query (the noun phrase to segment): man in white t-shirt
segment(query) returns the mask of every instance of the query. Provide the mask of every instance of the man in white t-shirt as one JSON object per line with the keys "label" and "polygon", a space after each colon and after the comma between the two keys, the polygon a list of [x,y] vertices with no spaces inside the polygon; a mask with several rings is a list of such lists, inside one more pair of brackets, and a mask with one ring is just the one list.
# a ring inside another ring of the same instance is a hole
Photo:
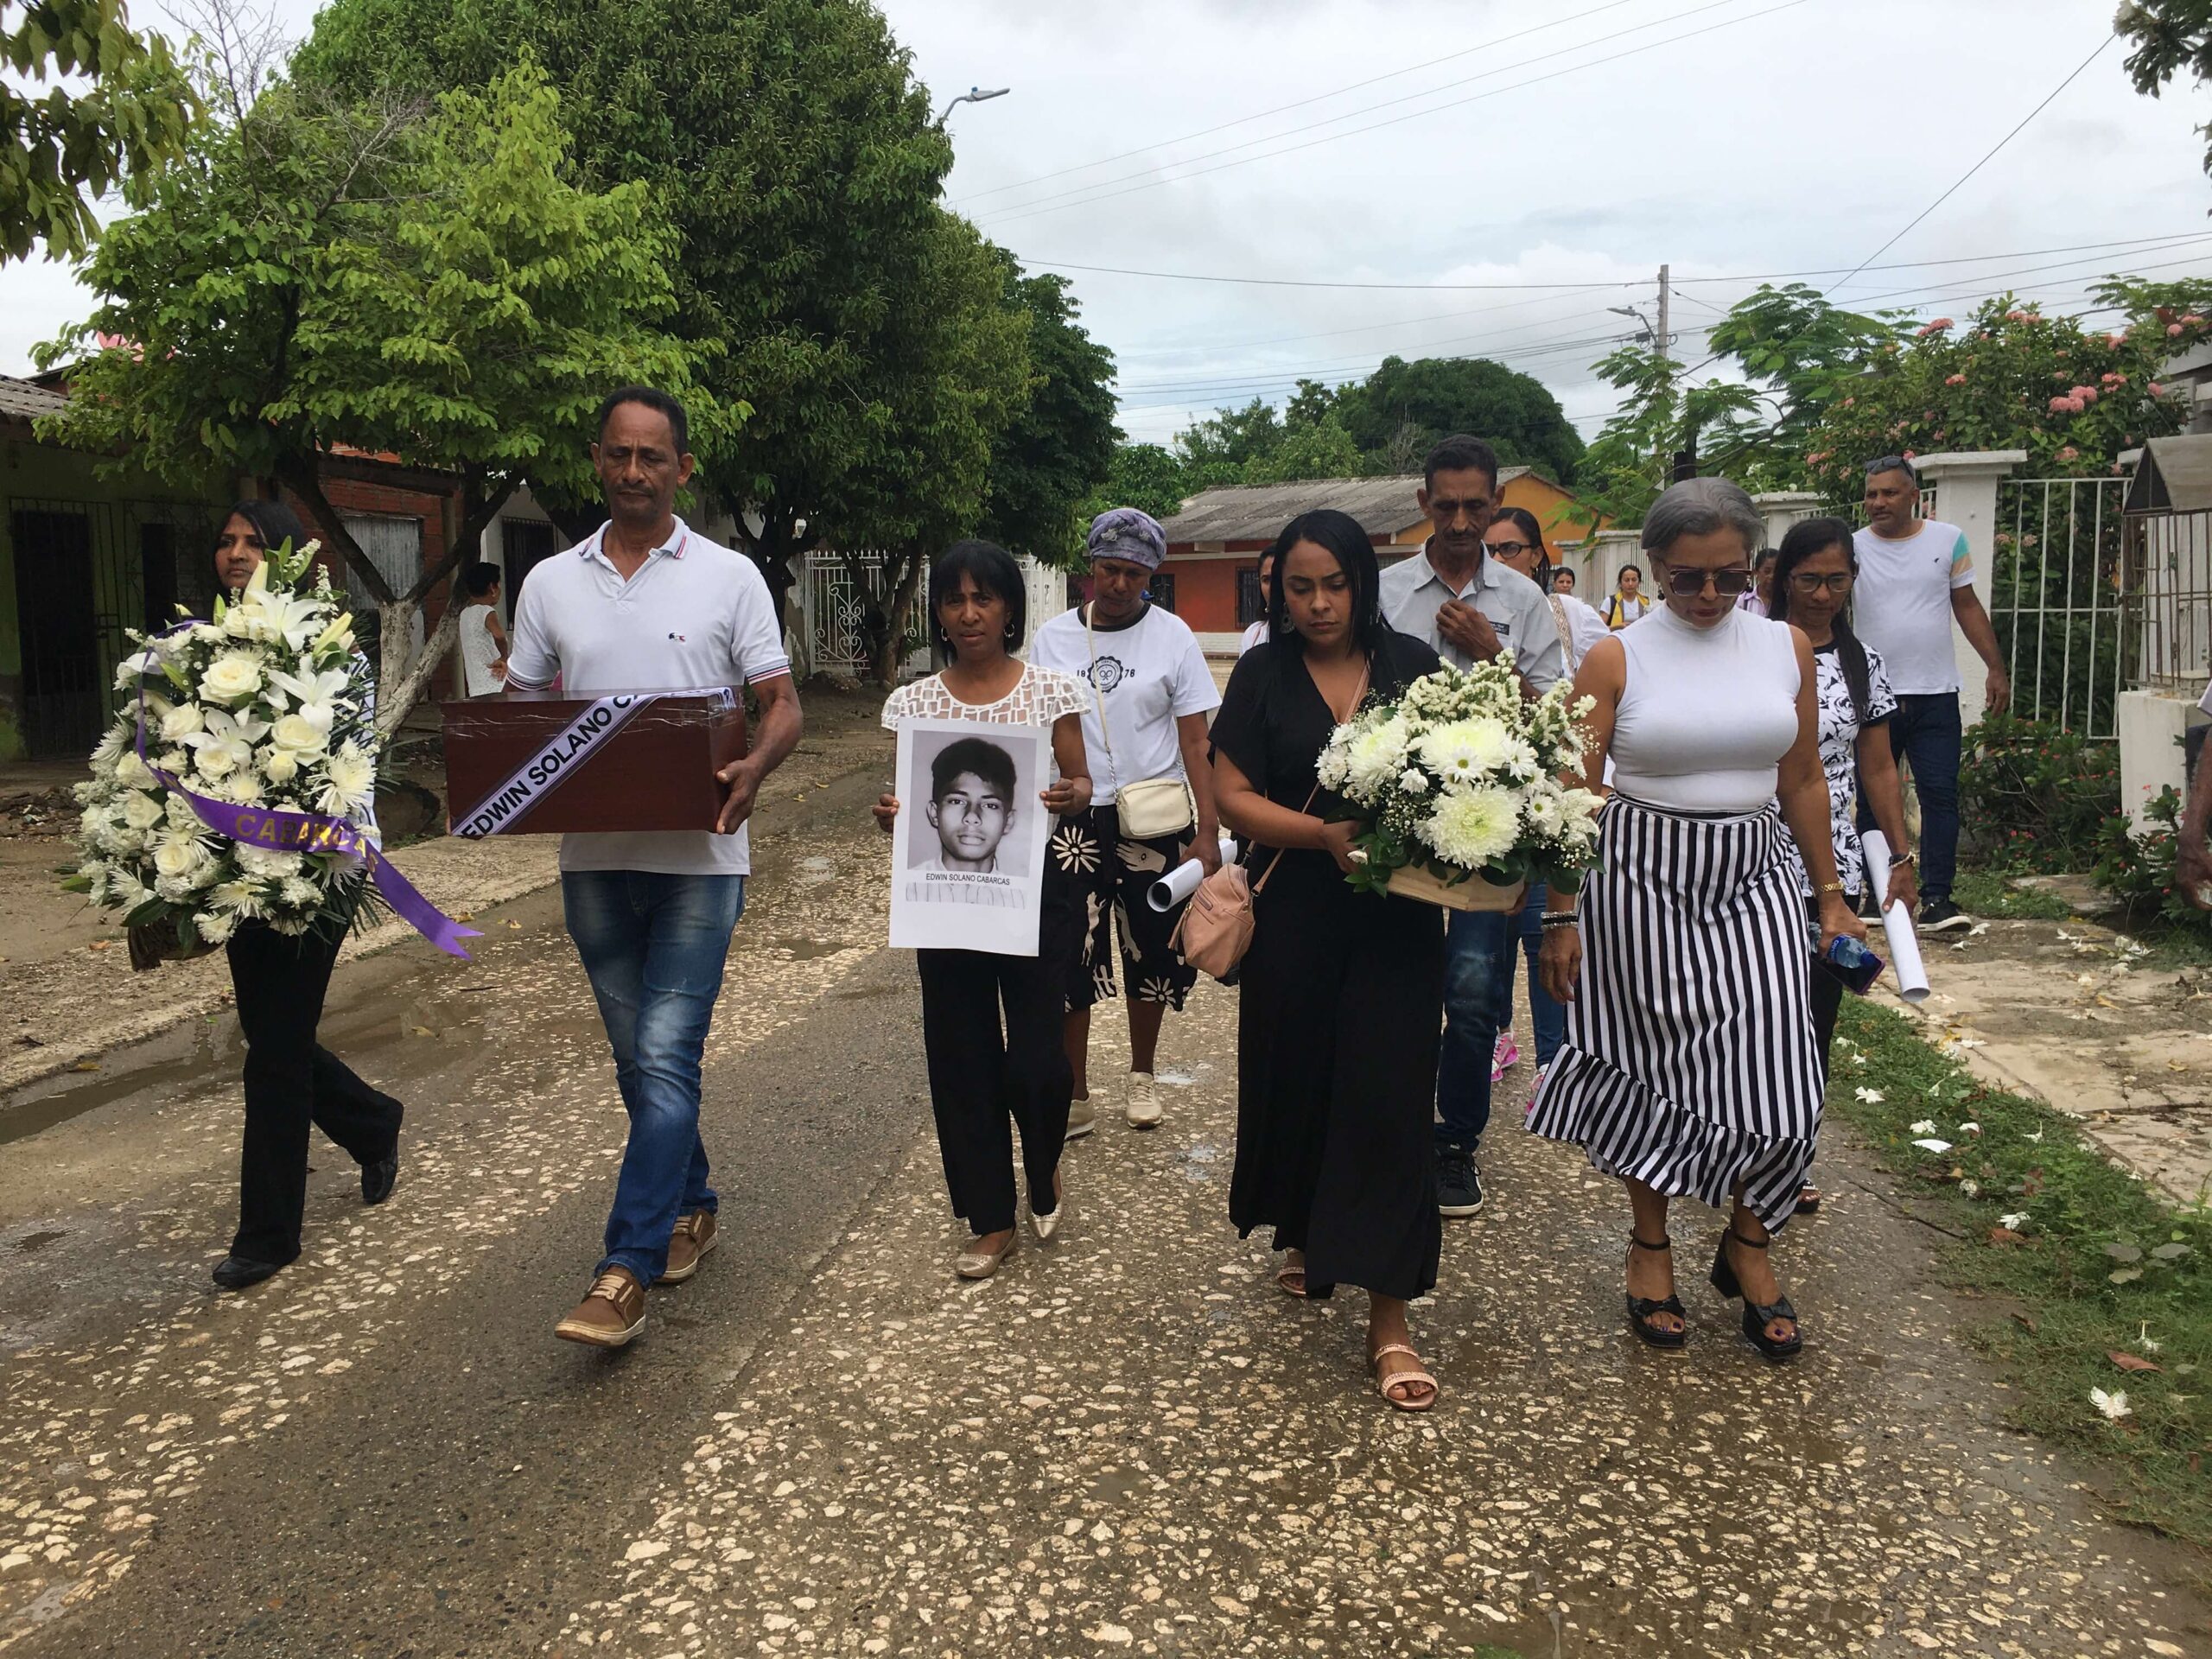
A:
{"label": "man in white t-shirt", "polygon": [[[1911,771],[1922,814],[1919,929],[1930,932],[1964,928],[1971,922],[1951,900],[1959,829],[1958,781],[1962,740],[1960,671],[1953,641],[1954,620],[1986,667],[1986,706],[1991,715],[2002,713],[2009,703],[2010,684],[1992,621],[1973,586],[1973,564],[1965,536],[1958,526],[1920,517],[1921,486],[1910,459],[1891,454],[1869,463],[1864,496],[1869,523],[1853,538],[1858,567],[1852,625],[1859,638],[1881,653],[1899,707],[1887,725],[1893,752]],[[1872,826],[1861,800],[1860,830]]]}
{"label": "man in white t-shirt", "polygon": [[1261,555],[1257,569],[1261,615],[1243,632],[1238,648],[1239,657],[1270,639],[1273,607],[1271,588],[1272,576],[1276,560],[1276,550],[1271,547]]}
{"label": "man in white t-shirt", "polygon": [[[743,908],[750,850],[746,827],[763,779],[792,751],[801,733],[801,715],[767,587],[750,559],[700,537],[673,514],[675,496],[693,474],[685,413],[675,398],[652,388],[625,387],[602,404],[594,457],[612,519],[576,547],[535,566],[523,591],[507,664],[510,691],[544,689],[558,676],[567,696],[746,686],[760,704],[747,754],[716,774],[730,791],[714,831],[568,834],[560,852],[565,918],[601,1012],[631,1128],[601,1260],[586,1299],[555,1328],[559,1338],[605,1348],[625,1345],[643,1328],[645,1287],[688,1280],[716,1239],[716,1199],[699,1129],[701,1059],[733,931]],[[588,763],[564,788],[590,787]]]}
{"label": "man in white t-shirt", "polygon": [[[1179,618],[1148,601],[1147,585],[1166,555],[1165,533],[1156,520],[1136,508],[1116,508],[1097,516],[1086,538],[1094,586],[1090,601],[1040,626],[1029,653],[1033,664],[1069,671],[1094,689],[1082,723],[1093,784],[1092,805],[1083,814],[1062,819],[1051,841],[1051,855],[1087,893],[1090,923],[1081,958],[1069,975],[1065,1039],[1076,1084],[1069,1135],[1087,1135],[1096,1122],[1088,1097],[1087,1050],[1093,1005],[1115,995],[1115,935],[1118,921],[1132,1063],[1122,1099],[1127,1122],[1148,1129],[1161,1121],[1154,1077],[1157,1041],[1168,1007],[1181,1008],[1197,975],[1168,943],[1182,910],[1155,911],[1147,890],[1168,869],[1193,858],[1210,874],[1219,868],[1219,830],[1208,754],[1208,717],[1221,698],[1195,634]],[[1122,829],[1119,796],[1132,785],[1178,779],[1187,787],[1190,820],[1176,833],[1140,837]]]}

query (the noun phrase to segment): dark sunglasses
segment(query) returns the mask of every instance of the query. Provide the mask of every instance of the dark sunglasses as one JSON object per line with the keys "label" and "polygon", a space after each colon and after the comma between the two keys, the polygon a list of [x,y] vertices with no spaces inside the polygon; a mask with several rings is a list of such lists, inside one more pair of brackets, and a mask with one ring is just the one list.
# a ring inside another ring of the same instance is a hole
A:
{"label": "dark sunglasses", "polygon": [[1840,594],[1851,591],[1855,578],[1853,573],[1846,571],[1828,574],[1794,572],[1789,580],[1794,591],[1810,595],[1824,589]]}
{"label": "dark sunglasses", "polygon": [[1712,571],[1685,569],[1666,565],[1662,569],[1663,577],[1671,593],[1676,597],[1693,598],[1700,595],[1709,582],[1718,595],[1727,597],[1740,596],[1751,589],[1753,579],[1749,569],[1734,568]]}

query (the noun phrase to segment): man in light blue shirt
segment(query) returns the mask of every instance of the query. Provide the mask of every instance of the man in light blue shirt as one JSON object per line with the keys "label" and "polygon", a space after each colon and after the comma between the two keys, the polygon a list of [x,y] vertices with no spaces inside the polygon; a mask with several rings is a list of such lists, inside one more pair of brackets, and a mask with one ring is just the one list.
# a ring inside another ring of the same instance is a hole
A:
{"label": "man in light blue shirt", "polygon": [[[1440,441],[1427,455],[1417,503],[1431,521],[1432,533],[1421,553],[1382,571],[1379,592],[1385,619],[1394,629],[1428,642],[1446,661],[1463,670],[1509,652],[1527,696],[1540,696],[1566,673],[1565,652],[1548,601],[1534,581],[1485,556],[1484,537],[1498,505],[1498,462],[1491,446],[1471,436],[1454,435]],[[1446,1218],[1473,1216],[1484,1202],[1474,1155],[1491,1115],[1493,1059],[1500,1032],[1510,1020],[1512,918],[1502,913],[1452,912],[1448,919],[1445,1033],[1438,1075],[1439,1208]],[[1538,887],[1525,902],[1541,906],[1545,894]]]}

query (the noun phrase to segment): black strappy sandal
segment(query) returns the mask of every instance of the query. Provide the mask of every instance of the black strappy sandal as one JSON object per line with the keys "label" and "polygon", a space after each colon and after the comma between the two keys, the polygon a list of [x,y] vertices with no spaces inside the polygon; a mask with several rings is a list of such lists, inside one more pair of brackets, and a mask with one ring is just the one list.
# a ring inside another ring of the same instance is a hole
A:
{"label": "black strappy sandal", "polygon": [[[1751,1241],[1733,1231],[1732,1226],[1724,1228],[1710,1278],[1713,1286],[1725,1298],[1744,1300],[1743,1329],[1746,1337],[1766,1358],[1777,1361],[1791,1357],[1802,1351],[1802,1339],[1798,1318],[1787,1296],[1781,1297],[1772,1305],[1751,1304],[1726,1255],[1730,1239],[1747,1249],[1766,1250],[1771,1240]],[[1769,1335],[1766,1326],[1777,1320],[1788,1320],[1793,1327],[1789,1337],[1778,1340]]]}
{"label": "black strappy sandal", "polygon": [[[1677,1296],[1671,1294],[1664,1299],[1655,1300],[1629,1294],[1624,1298],[1629,1324],[1633,1332],[1646,1344],[1662,1349],[1678,1350],[1687,1346],[1687,1313]],[[1664,1240],[1654,1245],[1631,1233],[1629,1236],[1631,1246],[1655,1253],[1670,1253],[1671,1240]],[[1669,1313],[1683,1322],[1680,1329],[1668,1330],[1652,1325],[1648,1320],[1658,1313]]]}

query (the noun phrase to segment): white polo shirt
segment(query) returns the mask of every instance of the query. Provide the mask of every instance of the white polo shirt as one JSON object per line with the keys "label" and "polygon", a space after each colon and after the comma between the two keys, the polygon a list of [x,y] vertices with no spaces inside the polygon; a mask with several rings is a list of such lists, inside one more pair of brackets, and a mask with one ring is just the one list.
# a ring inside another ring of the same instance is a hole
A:
{"label": "white polo shirt", "polygon": [[[790,669],[767,586],[750,558],[692,532],[679,518],[669,539],[626,582],[601,549],[607,525],[575,548],[533,568],[520,595],[511,643],[507,685],[513,690],[543,690],[558,677],[569,696],[593,696],[617,691],[734,688],[789,675]],[[563,837],[560,862],[563,871],[616,869],[677,874],[749,874],[749,838],[743,825],[729,836],[702,832],[570,833]]]}

